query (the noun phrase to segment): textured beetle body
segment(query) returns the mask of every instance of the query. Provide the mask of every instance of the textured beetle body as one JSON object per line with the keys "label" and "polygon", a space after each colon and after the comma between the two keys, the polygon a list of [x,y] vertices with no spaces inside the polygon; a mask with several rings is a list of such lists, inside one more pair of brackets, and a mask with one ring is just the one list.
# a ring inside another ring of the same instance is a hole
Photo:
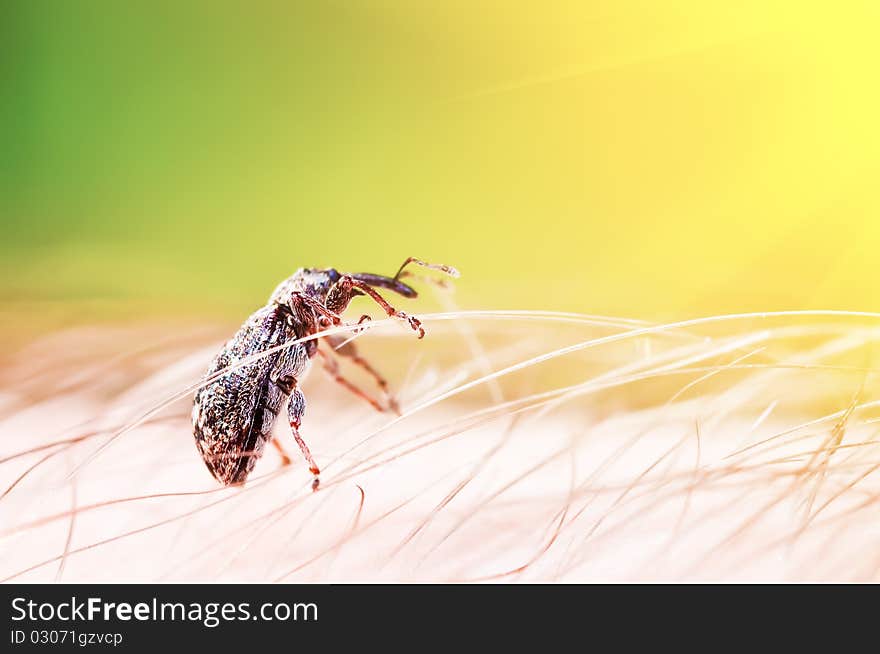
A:
{"label": "textured beetle body", "polygon": [[[411,262],[458,276],[454,269],[408,258],[393,278],[367,273],[341,274],[333,269],[300,269],[277,286],[267,305],[254,312],[212,361],[206,374],[206,382],[195,394],[192,416],[195,443],[209,470],[217,480],[226,485],[245,482],[271,437],[273,424],[287,401],[288,419],[294,436],[317,480],[319,471],[299,433],[300,420],[305,410],[305,399],[296,382],[305,374],[318,348],[317,339],[289,344],[314,335],[323,328],[342,323],[340,316],[355,295],[368,295],[389,315],[405,320],[421,337],[424,333],[417,319],[395,309],[384,300],[373,287],[386,288],[406,297],[416,297],[416,291],[399,280],[405,267]],[[348,353],[384,386],[384,380],[348,346]],[[363,393],[337,374],[338,381],[363,397]],[[272,349],[263,357],[249,359]]]}
{"label": "textured beetle body", "polygon": [[287,398],[284,386],[287,380],[303,377],[310,363],[309,349],[305,343],[295,344],[239,367],[234,367],[241,360],[297,338],[295,330],[288,322],[289,314],[280,304],[265,306],[254,313],[214,359],[207,372],[208,377],[231,366],[231,370],[198,390],[194,405],[193,420],[197,446],[212,474],[225,485],[245,481],[271,436],[271,429]]}

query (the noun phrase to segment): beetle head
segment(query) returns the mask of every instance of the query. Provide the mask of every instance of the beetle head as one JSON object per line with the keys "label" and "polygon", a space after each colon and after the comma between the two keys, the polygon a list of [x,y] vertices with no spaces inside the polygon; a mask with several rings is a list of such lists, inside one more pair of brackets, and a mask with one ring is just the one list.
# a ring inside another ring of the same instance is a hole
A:
{"label": "beetle head", "polygon": [[[299,292],[315,299],[334,311],[343,312],[353,296],[365,294],[352,284],[336,285],[344,276],[333,268],[325,269],[310,268],[299,270],[276,288],[271,297],[271,301],[287,305],[293,293]],[[370,286],[387,289],[408,298],[417,298],[417,292],[399,279],[371,273],[351,273],[346,276]]]}

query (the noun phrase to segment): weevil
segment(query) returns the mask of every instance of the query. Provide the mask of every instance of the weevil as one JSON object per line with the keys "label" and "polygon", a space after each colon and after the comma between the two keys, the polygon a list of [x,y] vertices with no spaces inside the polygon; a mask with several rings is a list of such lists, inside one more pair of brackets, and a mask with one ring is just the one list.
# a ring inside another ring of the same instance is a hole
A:
{"label": "weevil", "polygon": [[[253,313],[213,359],[207,371],[204,383],[195,394],[192,416],[195,444],[211,474],[224,485],[239,484],[246,480],[272,436],[272,427],[285,405],[291,431],[314,477],[313,488],[317,489],[320,470],[299,431],[307,402],[297,381],[307,372],[314,355],[321,354],[325,368],[340,384],[369,402],[378,410],[398,410],[385,380],[357,351],[353,343],[342,333],[321,337],[338,354],[349,358],[373,377],[386,397],[387,405],[383,406],[341,375],[334,354],[319,348],[318,337],[283,347],[287,343],[312,336],[327,328],[343,324],[341,316],[355,295],[369,296],[390,316],[404,321],[422,338],[425,332],[418,319],[394,308],[375,289],[387,289],[409,299],[417,297],[417,292],[401,280],[411,263],[458,277],[458,272],[453,267],[428,263],[412,257],[406,259],[393,277],[367,273],[341,273],[334,269],[301,268],[277,286],[267,304]],[[291,462],[277,441],[273,441],[281,452],[284,464]],[[266,356],[250,358],[276,347]],[[370,315],[362,315],[358,324],[369,319]]]}

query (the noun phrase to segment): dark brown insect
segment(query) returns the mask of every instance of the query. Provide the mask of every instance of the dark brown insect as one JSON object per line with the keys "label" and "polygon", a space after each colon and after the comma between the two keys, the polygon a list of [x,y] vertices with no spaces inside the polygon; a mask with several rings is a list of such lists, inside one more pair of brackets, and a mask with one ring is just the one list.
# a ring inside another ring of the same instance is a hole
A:
{"label": "dark brown insect", "polygon": [[[387,289],[408,298],[417,297],[416,291],[401,281],[409,264],[415,264],[457,277],[459,272],[449,266],[432,264],[410,257],[403,264],[394,277],[365,273],[340,273],[333,269],[299,269],[276,288],[267,304],[253,313],[213,360],[205,377],[228,370],[199,389],[195,396],[192,417],[196,445],[211,473],[224,485],[244,483],[270,438],[272,426],[287,401],[287,415],[292,432],[314,476],[316,489],[320,471],[299,431],[306,400],[296,381],[305,373],[316,353],[322,354],[326,369],[344,386],[369,402],[380,411],[386,408],[341,376],[335,359],[319,349],[318,339],[296,343],[239,366],[242,360],[286,343],[311,336],[328,327],[342,324],[341,315],[355,295],[368,295],[390,316],[403,320],[423,338],[424,331],[418,319],[394,308],[375,289]],[[387,394],[387,382],[357,351],[344,335],[336,334],[322,338],[341,355],[348,357],[367,371]],[[396,403],[389,397],[389,408],[396,410]],[[370,318],[364,314],[360,322]]]}

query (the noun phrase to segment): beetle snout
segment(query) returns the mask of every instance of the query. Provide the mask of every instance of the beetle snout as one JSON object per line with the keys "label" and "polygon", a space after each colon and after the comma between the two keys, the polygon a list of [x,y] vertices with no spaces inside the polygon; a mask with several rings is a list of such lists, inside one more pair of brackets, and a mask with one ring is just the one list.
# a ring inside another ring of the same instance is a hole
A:
{"label": "beetle snout", "polygon": [[397,279],[381,275],[369,273],[353,273],[352,277],[371,286],[383,288],[390,290],[397,293],[406,298],[415,298],[419,294],[411,287]]}

